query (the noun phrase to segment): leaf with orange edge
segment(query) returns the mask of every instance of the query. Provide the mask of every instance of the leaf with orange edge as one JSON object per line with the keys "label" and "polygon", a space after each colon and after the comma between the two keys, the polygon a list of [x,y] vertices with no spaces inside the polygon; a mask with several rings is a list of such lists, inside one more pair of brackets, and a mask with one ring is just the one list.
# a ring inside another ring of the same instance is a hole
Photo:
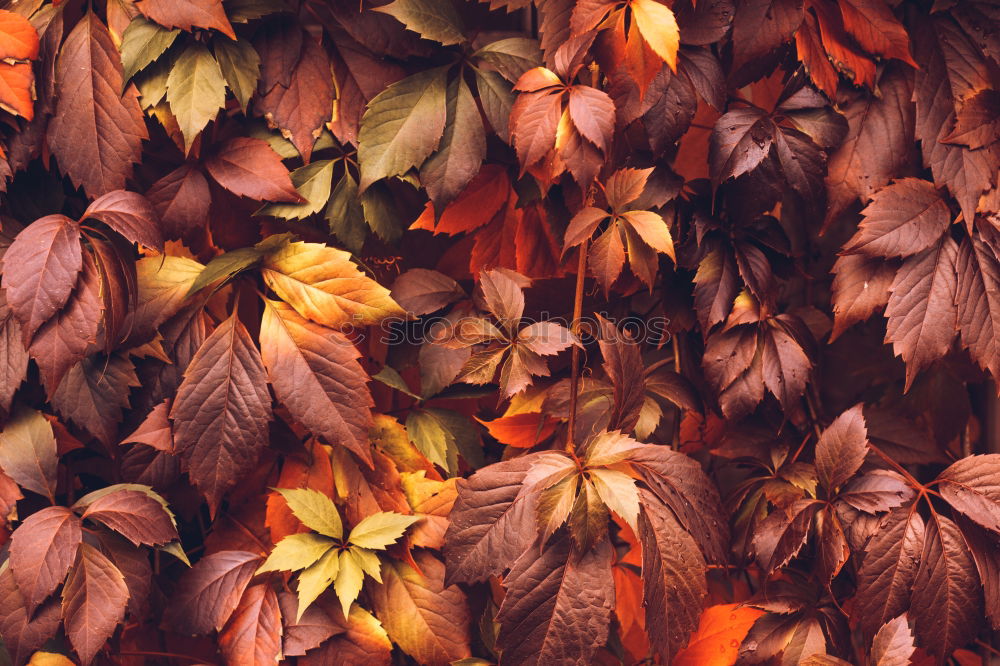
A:
{"label": "leaf with orange edge", "polygon": [[35,29],[28,20],[21,15],[12,11],[0,10],[0,59],[25,60],[33,60],[37,58],[39,53],[39,36]]}
{"label": "leaf with orange edge", "polygon": [[652,50],[675,72],[677,67],[677,54],[680,41],[679,30],[673,12],[666,6],[654,0],[632,0],[630,4],[633,19],[642,37]]}
{"label": "leaf with orange edge", "polygon": [[554,433],[557,423],[553,418],[539,412],[529,412],[508,416],[504,416],[487,422],[477,418],[478,422],[485,426],[490,434],[501,443],[516,448],[530,448],[547,439]]}
{"label": "leaf with orange edge", "polygon": [[27,63],[5,63],[0,63],[0,107],[13,114],[22,116],[30,122],[34,117],[34,105],[35,93],[34,78],[31,65]]}
{"label": "leaf with orange edge", "polygon": [[509,179],[505,170],[500,165],[485,165],[456,199],[446,206],[437,219],[433,204],[429,202],[420,216],[410,227],[411,230],[423,230],[452,235],[470,231],[486,224],[501,210],[508,200],[511,191]]}
{"label": "leaf with orange edge", "polygon": [[[276,488],[304,488],[316,490],[332,498],[334,489],[333,472],[328,453],[317,439],[311,439],[307,444],[307,454],[298,456],[286,456],[279,478],[275,484]],[[265,525],[269,528],[272,542],[277,543],[287,535],[310,531],[293,513],[284,497],[279,492],[271,492],[267,498]]]}
{"label": "leaf with orange edge", "polygon": [[702,613],[697,630],[691,636],[688,646],[679,652],[672,662],[672,666],[729,666],[735,663],[739,652],[739,647],[751,627],[764,612],[750,607],[742,607],[738,604],[723,604],[708,607]]}

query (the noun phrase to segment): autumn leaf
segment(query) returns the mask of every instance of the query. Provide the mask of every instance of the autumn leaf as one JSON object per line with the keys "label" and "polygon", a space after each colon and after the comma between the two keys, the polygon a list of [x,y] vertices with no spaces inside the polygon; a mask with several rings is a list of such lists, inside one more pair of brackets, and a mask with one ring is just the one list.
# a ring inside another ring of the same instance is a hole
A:
{"label": "autumn leaf", "polygon": [[225,144],[205,161],[205,167],[210,175],[224,187],[235,194],[262,201],[274,201],[299,203],[304,200],[296,191],[288,176],[288,171],[282,164],[279,156],[262,140],[248,137],[239,137],[231,140]]}
{"label": "autumn leaf", "polygon": [[30,515],[14,533],[11,543],[11,569],[29,615],[61,584],[75,562],[82,537],[80,518],[64,507],[48,507]]}
{"label": "autumn leaf", "polygon": [[20,486],[47,497],[54,502],[56,487],[58,462],[55,437],[51,426],[41,413],[24,407],[16,411],[0,433],[0,464],[5,474],[15,480]]}
{"label": "autumn leaf", "polygon": [[88,544],[84,543],[79,546],[73,568],[62,591],[62,601],[64,624],[70,642],[84,664],[89,664],[104,643],[124,617],[129,594],[122,574],[107,557]]}
{"label": "autumn leaf", "polygon": [[221,551],[205,556],[180,577],[166,618],[177,631],[190,634],[205,634],[222,628],[237,607],[241,598],[261,559],[257,554],[239,551]]}
{"label": "autumn leaf", "polygon": [[702,612],[697,629],[690,636],[689,644],[677,653],[672,663],[678,666],[725,666],[735,662],[740,644],[752,625],[764,613],[757,609],[737,604],[722,604],[708,607]]}

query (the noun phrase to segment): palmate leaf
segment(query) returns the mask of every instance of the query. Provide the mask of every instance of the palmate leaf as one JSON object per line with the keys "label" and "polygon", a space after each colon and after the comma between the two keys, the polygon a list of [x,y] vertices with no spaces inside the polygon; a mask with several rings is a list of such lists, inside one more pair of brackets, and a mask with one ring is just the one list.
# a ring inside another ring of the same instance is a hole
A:
{"label": "palmate leaf", "polygon": [[276,488],[277,492],[285,499],[294,515],[307,527],[325,536],[335,539],[341,539],[343,531],[343,527],[339,512],[331,499],[326,495],[316,490],[308,488],[293,489],[283,488]]}
{"label": "palmate leaf", "polygon": [[316,562],[329,550],[335,547],[335,542],[330,538],[310,533],[290,535],[281,540],[272,550],[265,561],[256,571],[254,575],[270,571],[296,571],[307,568]]}
{"label": "palmate leaf", "polygon": [[400,538],[409,526],[421,519],[417,516],[402,515],[391,512],[379,512],[366,517],[353,528],[348,537],[348,542],[358,547],[366,549],[383,550]]}

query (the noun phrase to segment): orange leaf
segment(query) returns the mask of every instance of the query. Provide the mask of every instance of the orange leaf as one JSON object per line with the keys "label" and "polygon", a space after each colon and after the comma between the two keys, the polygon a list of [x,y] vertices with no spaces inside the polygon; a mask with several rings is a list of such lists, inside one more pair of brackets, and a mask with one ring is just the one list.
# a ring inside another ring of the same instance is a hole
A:
{"label": "orange leaf", "polygon": [[446,207],[435,225],[435,212],[432,204],[428,202],[423,212],[409,229],[429,230],[436,234],[442,233],[452,235],[473,230],[489,222],[506,202],[510,194],[510,184],[505,170],[497,165],[485,165],[458,197]]}
{"label": "orange leaf", "polygon": [[[286,457],[279,479],[275,486],[279,488],[306,488],[319,491],[332,498],[334,488],[333,473],[328,453],[316,439],[312,439],[307,445],[311,454],[311,461],[292,456]],[[270,530],[272,543],[276,543],[290,534],[310,531],[292,513],[285,499],[277,491],[268,494],[265,524]]]}
{"label": "orange leaf", "polygon": [[14,12],[6,10],[0,10],[0,59],[31,60],[37,58],[39,51],[39,38],[35,29],[26,18]]}
{"label": "orange leaf", "polygon": [[702,612],[698,628],[691,636],[688,646],[677,654],[671,666],[730,666],[736,662],[740,645],[753,624],[764,612],[753,608],[741,607],[737,604],[723,604],[709,607]]}
{"label": "orange leaf", "polygon": [[31,65],[27,63],[10,64],[6,63],[0,63],[0,108],[25,118],[29,121],[33,119],[34,81]]}
{"label": "orange leaf", "polygon": [[529,412],[499,418],[489,421],[477,420],[486,427],[491,435],[503,444],[517,448],[529,448],[545,440],[555,432],[556,421],[539,412]]}

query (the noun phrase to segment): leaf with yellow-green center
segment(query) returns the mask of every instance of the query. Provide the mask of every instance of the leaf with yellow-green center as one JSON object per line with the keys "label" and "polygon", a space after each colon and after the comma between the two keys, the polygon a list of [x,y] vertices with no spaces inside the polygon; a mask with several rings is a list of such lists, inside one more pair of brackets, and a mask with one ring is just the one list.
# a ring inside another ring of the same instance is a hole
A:
{"label": "leaf with yellow-green center", "polygon": [[365,548],[357,547],[352,547],[349,551],[352,558],[364,572],[380,583],[382,582],[381,571],[381,561],[378,556],[374,551]]}
{"label": "leaf with yellow-green center", "polygon": [[350,607],[357,598],[363,586],[364,571],[354,557],[351,556],[350,551],[341,551],[339,558],[339,572],[333,587],[341,605],[345,618],[349,615]]}
{"label": "leaf with yellow-green center", "polygon": [[331,538],[338,539],[342,537],[343,528],[340,515],[332,500],[324,494],[314,489],[291,489],[275,488],[285,500],[293,513],[304,525],[317,532]]}
{"label": "leaf with yellow-green center", "polygon": [[634,530],[638,530],[639,497],[634,479],[622,472],[615,470],[598,468],[589,470],[590,479],[601,499],[608,508],[624,520]]}
{"label": "leaf with yellow-green center", "polygon": [[276,217],[288,220],[295,220],[302,219],[320,211],[326,206],[331,194],[335,160],[319,160],[310,163],[293,171],[290,175],[291,180],[297,191],[304,201],[303,203],[274,203],[265,205],[257,211],[255,215]]}
{"label": "leaf with yellow-green center", "polygon": [[166,83],[166,95],[171,111],[175,117],[184,139],[186,149],[190,150],[195,138],[215,116],[218,110],[224,106],[226,83],[218,63],[205,46],[193,41],[185,49],[171,68]]}
{"label": "leaf with yellow-green center", "polygon": [[296,571],[308,567],[316,562],[330,549],[336,545],[332,539],[311,533],[289,535],[281,540],[271,552],[267,559],[258,569],[254,575],[270,571]]}
{"label": "leaf with yellow-green center", "polygon": [[626,460],[635,449],[646,446],[619,431],[604,432],[595,438],[590,443],[586,458],[586,465],[591,468],[596,467],[605,467]]}
{"label": "leaf with yellow-green center", "polygon": [[205,287],[221,279],[227,280],[257,263],[262,256],[262,252],[256,247],[248,247],[234,250],[215,257],[203,268],[191,284],[186,296],[191,296]]}
{"label": "leaf with yellow-green center", "polygon": [[341,552],[337,549],[331,548],[316,562],[308,567],[299,575],[297,588],[298,600],[296,623],[300,621],[304,612],[336,579],[340,570],[340,558]]}
{"label": "leaf with yellow-green center", "polygon": [[582,551],[588,551],[597,543],[607,537],[608,510],[591,480],[585,480],[570,513],[570,531],[574,541]]}
{"label": "leaf with yellow-green center", "polygon": [[339,328],[349,325],[359,326],[374,325],[391,316],[404,317],[406,312],[393,301],[388,290],[363,274],[350,259],[350,253],[317,243],[291,242],[279,247],[264,257],[262,275],[268,287],[303,316],[325,326]]}
{"label": "leaf with yellow-green center", "polygon": [[382,550],[399,539],[410,525],[417,521],[419,517],[400,514],[393,512],[379,512],[365,518],[356,525],[351,532],[348,540],[351,544],[364,548],[376,550]]}
{"label": "leaf with yellow-green center", "polygon": [[566,521],[573,506],[579,482],[579,475],[573,475],[542,491],[539,497],[536,516],[538,527],[542,534],[542,543],[547,542],[549,537]]}

